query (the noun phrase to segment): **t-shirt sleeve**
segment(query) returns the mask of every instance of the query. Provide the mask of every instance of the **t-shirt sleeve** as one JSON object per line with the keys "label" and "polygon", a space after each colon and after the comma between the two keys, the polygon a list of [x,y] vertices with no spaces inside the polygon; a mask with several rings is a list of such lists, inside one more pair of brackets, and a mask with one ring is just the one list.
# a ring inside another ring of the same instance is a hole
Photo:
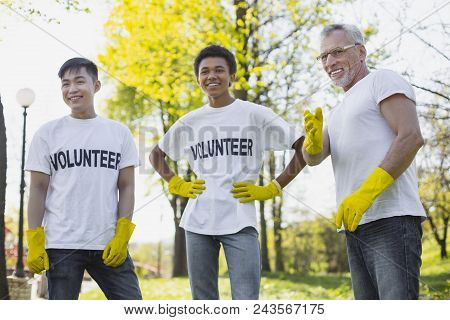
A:
{"label": "t-shirt sleeve", "polygon": [[395,94],[403,94],[412,101],[416,102],[415,94],[412,86],[402,77],[394,71],[386,70],[380,70],[375,77],[373,85],[373,93],[377,104],[378,104],[385,99]]}
{"label": "t-shirt sleeve", "polygon": [[125,127],[125,133],[124,142],[122,146],[121,153],[121,157],[119,165],[119,170],[128,167],[132,166],[136,167],[139,166],[139,158],[137,149],[132,135],[129,129]]}
{"label": "t-shirt sleeve", "polygon": [[294,143],[300,138],[304,135],[294,125],[287,122],[279,115],[275,114],[270,108],[265,107],[261,107],[263,114],[264,118],[263,131],[263,140],[264,150],[269,150],[280,151],[284,150],[291,149]]}
{"label": "t-shirt sleeve", "polygon": [[45,135],[42,129],[39,129],[34,135],[30,145],[25,166],[25,171],[36,171],[51,175],[51,163],[49,149],[48,144],[45,138]]}
{"label": "t-shirt sleeve", "polygon": [[174,161],[178,161],[183,157],[188,137],[192,137],[192,130],[180,119],[174,123],[159,141],[158,145],[161,150]]}

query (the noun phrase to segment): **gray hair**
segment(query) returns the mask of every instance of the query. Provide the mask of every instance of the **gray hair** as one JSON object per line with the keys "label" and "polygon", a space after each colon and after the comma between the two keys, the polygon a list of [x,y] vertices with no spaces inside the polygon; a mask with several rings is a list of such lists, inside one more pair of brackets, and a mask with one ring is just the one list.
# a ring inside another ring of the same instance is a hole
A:
{"label": "gray hair", "polygon": [[343,30],[347,35],[349,39],[354,41],[354,43],[364,44],[365,42],[364,38],[361,32],[357,26],[350,24],[330,24],[332,25],[327,25],[322,31],[320,35],[321,39],[322,40],[331,34],[333,31],[338,30]]}

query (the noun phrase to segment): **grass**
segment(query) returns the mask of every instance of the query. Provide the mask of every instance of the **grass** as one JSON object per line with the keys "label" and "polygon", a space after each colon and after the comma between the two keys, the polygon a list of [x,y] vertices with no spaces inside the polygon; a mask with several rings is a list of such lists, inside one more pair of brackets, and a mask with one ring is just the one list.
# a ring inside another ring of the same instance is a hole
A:
{"label": "grass", "polygon": [[[261,282],[260,299],[284,300],[323,299],[353,299],[353,294],[351,288],[350,274],[339,275],[317,274],[308,275],[279,273],[268,273],[263,275]],[[433,240],[428,240],[423,243],[420,296],[421,299],[450,299],[449,289],[450,285],[450,259],[444,260],[440,259],[438,247]],[[151,300],[187,300],[191,299],[189,280],[185,278],[176,278],[168,279],[162,278],[160,279],[140,279],[140,284],[144,299]],[[229,279],[224,276],[219,278],[219,289],[221,299],[231,299]],[[99,289],[80,294],[80,299],[106,299]]]}
{"label": "grass", "polygon": [[[450,299],[450,258],[445,260],[441,260],[439,249],[434,239],[431,239],[423,242],[423,248],[421,274],[421,298],[426,299]],[[447,240],[447,248],[450,248],[449,244],[450,240]]]}
{"label": "grass", "polygon": [[[281,273],[266,274],[262,277],[260,293],[260,299],[283,299],[288,300],[311,299],[350,299],[352,295],[350,288],[350,279],[348,275],[343,277],[324,275],[320,276],[314,275],[293,275]],[[147,300],[187,300],[191,299],[189,283],[188,278],[172,278],[170,279],[154,279],[140,280],[140,286],[143,294],[143,298]],[[231,299],[231,291],[228,277],[219,277],[219,289],[221,299]],[[103,293],[97,289],[81,294],[80,299],[86,300],[105,299]]]}

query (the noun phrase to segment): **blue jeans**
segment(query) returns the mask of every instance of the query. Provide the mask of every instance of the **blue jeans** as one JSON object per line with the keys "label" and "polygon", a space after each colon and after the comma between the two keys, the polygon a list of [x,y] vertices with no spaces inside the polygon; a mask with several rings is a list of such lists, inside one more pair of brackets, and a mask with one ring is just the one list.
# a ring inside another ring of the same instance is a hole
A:
{"label": "blue jeans", "polygon": [[219,299],[218,285],[218,268],[220,245],[222,244],[225,254],[231,283],[232,299],[257,300],[259,297],[259,292],[261,273],[261,261],[260,248],[258,238],[258,232],[252,227],[247,227],[234,234],[224,235],[203,235],[186,231],[188,270],[192,295],[193,299],[198,300],[215,300]]}
{"label": "blue jeans", "polygon": [[354,233],[346,232],[347,244],[347,251],[355,299],[371,300],[376,299],[402,300],[407,299],[418,299],[419,293],[419,283],[422,247],[421,239],[422,235],[421,217],[411,216],[401,216],[382,219],[358,226]]}
{"label": "blue jeans", "polygon": [[115,268],[107,266],[103,263],[102,254],[103,250],[83,250],[61,249],[47,249],[50,263],[50,268],[47,272],[49,292],[49,300],[74,300],[78,299],[85,269],[97,283],[104,293],[107,299],[120,300],[141,300],[142,298],[137,277],[134,271],[134,266],[129,254],[124,263]]}

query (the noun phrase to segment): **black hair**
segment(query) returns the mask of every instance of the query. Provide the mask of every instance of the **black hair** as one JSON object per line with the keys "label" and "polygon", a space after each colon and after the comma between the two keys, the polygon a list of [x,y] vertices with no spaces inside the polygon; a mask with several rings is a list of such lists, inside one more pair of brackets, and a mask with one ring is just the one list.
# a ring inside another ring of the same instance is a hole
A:
{"label": "black hair", "polygon": [[66,61],[61,67],[58,73],[59,78],[62,79],[64,75],[67,71],[78,71],[83,68],[85,68],[88,74],[89,74],[95,83],[98,79],[98,69],[96,65],[91,61],[87,59],[78,57],[77,58],[73,58]]}
{"label": "black hair", "polygon": [[194,71],[197,79],[199,75],[199,66],[202,60],[208,57],[221,57],[225,59],[229,68],[230,74],[235,74],[237,70],[236,60],[234,54],[227,49],[221,46],[217,45],[209,45],[201,50],[195,59],[194,64]]}

